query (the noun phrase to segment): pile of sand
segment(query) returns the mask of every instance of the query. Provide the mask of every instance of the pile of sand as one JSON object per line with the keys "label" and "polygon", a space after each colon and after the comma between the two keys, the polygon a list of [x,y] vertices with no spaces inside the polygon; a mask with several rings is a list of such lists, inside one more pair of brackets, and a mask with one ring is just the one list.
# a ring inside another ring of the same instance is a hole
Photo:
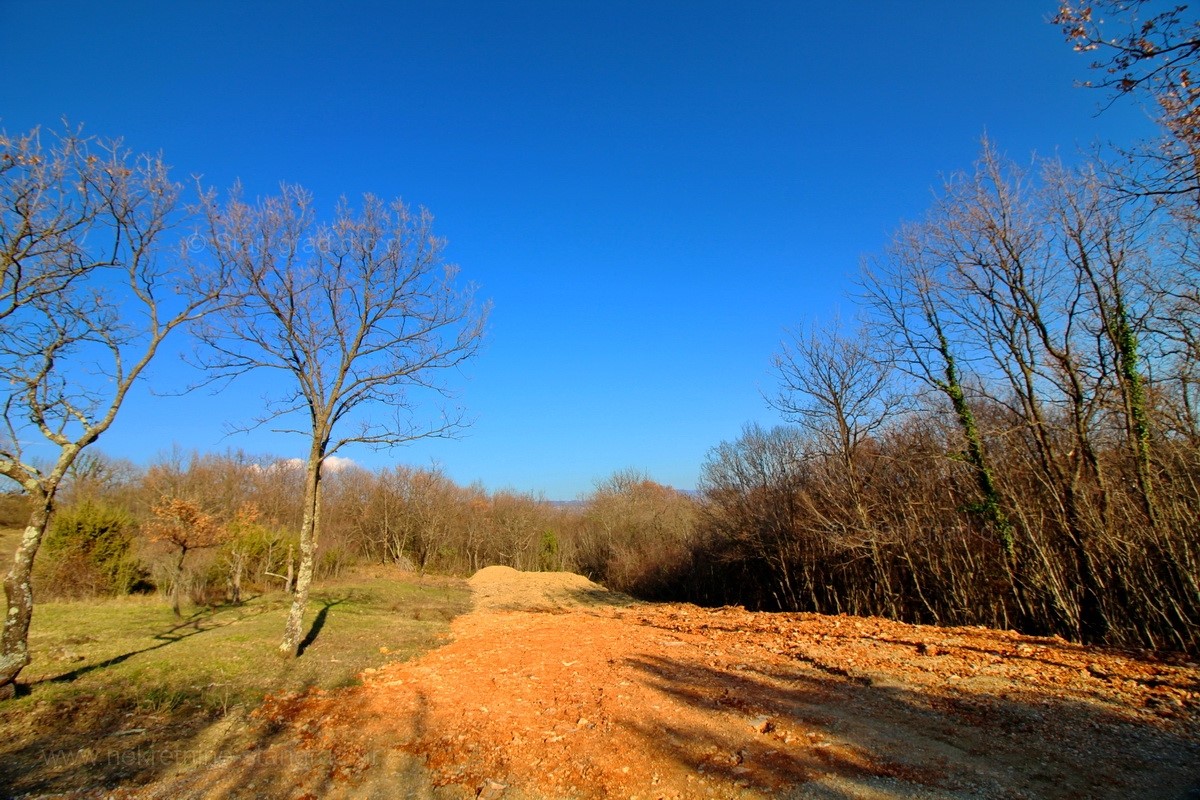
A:
{"label": "pile of sand", "polygon": [[580,575],[566,572],[522,572],[507,566],[490,566],[478,571],[469,581],[474,593],[476,610],[555,611],[601,605],[628,605],[631,600],[622,595],[614,593]]}

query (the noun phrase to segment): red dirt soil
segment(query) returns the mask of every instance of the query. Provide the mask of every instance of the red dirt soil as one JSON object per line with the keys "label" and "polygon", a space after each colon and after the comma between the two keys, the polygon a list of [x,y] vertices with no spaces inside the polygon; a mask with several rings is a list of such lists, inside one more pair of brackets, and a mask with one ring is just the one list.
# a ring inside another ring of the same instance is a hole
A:
{"label": "red dirt soil", "polygon": [[570,574],[525,574],[493,566],[472,578],[477,608],[453,622],[452,641],[418,659],[367,672],[362,686],[272,699],[257,713],[258,739],[242,751],[201,767],[175,772],[124,797],[226,797],[665,798],[1200,798],[1200,669],[1194,664],[979,628],[914,626],[875,618],[762,613],[671,604],[637,604]]}

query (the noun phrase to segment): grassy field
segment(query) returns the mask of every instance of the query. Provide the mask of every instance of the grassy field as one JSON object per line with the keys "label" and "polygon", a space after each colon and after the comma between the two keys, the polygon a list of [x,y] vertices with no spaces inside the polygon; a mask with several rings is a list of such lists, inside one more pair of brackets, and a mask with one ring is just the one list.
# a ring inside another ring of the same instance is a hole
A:
{"label": "grassy field", "polygon": [[187,609],[182,619],[174,617],[163,599],[152,596],[38,604],[30,636],[33,663],[22,673],[20,696],[0,706],[0,796],[111,787],[140,782],[168,768],[179,758],[215,758],[238,747],[250,713],[266,695],[315,688],[331,689],[351,684],[364,669],[413,656],[433,647],[446,635],[449,620],[470,607],[470,593],[463,581],[415,577],[376,567],[314,588],[306,622],[308,630],[300,659],[283,660],[276,653],[290,597],[277,593],[253,598],[241,605]]}

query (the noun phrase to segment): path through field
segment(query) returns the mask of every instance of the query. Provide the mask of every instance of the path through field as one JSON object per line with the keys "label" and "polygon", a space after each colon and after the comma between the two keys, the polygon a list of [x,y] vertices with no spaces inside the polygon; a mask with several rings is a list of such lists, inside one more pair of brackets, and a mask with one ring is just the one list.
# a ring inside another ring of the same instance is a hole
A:
{"label": "path through field", "polygon": [[1200,670],[1195,663],[1176,663],[984,629],[917,627],[883,620],[632,603],[572,574],[525,574],[493,566],[473,577],[476,610],[454,621],[452,641],[416,660],[385,666],[351,689],[271,699],[258,713],[253,741],[213,762],[182,767],[127,797],[200,797],[627,798],[1200,798]]}

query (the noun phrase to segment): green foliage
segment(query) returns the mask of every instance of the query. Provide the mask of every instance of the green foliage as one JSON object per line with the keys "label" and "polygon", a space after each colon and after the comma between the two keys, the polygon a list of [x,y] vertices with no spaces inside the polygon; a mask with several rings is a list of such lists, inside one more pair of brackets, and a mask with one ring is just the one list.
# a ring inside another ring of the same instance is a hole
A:
{"label": "green foliage", "polygon": [[135,553],[132,518],[125,510],[112,506],[88,501],[56,512],[44,542],[44,558],[40,567],[41,589],[58,597],[78,597],[128,594],[145,581],[148,573]]}
{"label": "green foliage", "polygon": [[541,571],[555,571],[561,569],[560,545],[557,534],[552,530],[546,530],[542,536],[539,552],[539,567]]}
{"label": "green foliage", "polygon": [[210,593],[226,587],[240,567],[240,588],[247,591],[260,592],[283,588],[281,580],[271,575],[286,575],[289,546],[293,555],[298,551],[298,534],[285,532],[274,526],[258,521],[257,515],[242,511],[226,528],[230,535],[218,551],[217,558],[212,561],[206,580]]}

